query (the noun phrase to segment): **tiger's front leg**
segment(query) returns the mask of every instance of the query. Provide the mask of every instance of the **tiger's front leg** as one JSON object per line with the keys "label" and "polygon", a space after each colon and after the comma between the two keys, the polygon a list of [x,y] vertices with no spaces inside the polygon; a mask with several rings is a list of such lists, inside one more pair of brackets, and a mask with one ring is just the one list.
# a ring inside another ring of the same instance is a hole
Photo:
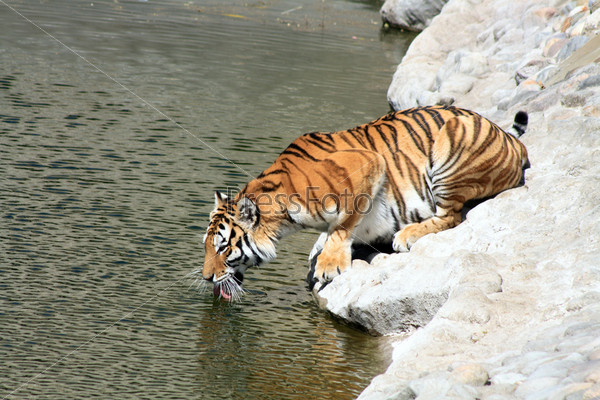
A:
{"label": "tiger's front leg", "polygon": [[351,263],[351,250],[352,242],[350,232],[343,228],[340,228],[333,231],[328,237],[320,254],[318,255],[314,274],[314,278],[322,282],[328,282],[345,270]]}
{"label": "tiger's front leg", "polygon": [[316,181],[317,185],[320,189],[316,194],[319,201],[313,203],[312,213],[330,217],[323,217],[329,224],[328,233],[321,252],[317,257],[313,278],[323,283],[328,282],[351,266],[351,251],[353,239],[352,233],[362,220],[365,214],[372,210],[372,202],[377,192],[382,189],[385,178],[385,159],[374,151],[353,149],[334,153],[326,159],[318,163],[315,167],[316,176],[325,177],[322,182]]}

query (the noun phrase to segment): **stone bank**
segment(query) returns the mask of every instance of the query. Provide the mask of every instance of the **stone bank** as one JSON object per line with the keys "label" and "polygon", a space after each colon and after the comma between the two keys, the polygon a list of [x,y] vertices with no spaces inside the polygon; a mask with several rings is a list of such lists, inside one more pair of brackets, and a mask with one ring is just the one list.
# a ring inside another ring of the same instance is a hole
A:
{"label": "stone bank", "polygon": [[529,127],[522,139],[529,152],[532,166],[526,173],[526,186],[507,191],[473,208],[459,227],[420,239],[408,254],[377,255],[369,264],[359,260],[316,295],[319,305],[330,312],[375,334],[402,334],[394,345],[393,360],[387,371],[374,379],[358,399],[590,399],[600,396],[600,64],[600,12],[592,2],[485,0],[451,0],[414,41],[397,70],[388,93],[388,100],[395,109],[431,104],[451,104],[475,110],[504,127],[509,127],[517,110],[526,110],[530,116]]}

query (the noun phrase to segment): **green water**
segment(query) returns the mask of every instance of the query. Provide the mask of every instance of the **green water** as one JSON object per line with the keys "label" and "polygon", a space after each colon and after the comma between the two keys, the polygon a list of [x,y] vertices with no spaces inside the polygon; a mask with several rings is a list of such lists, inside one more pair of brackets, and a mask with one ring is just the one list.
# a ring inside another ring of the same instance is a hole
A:
{"label": "green water", "polygon": [[305,287],[306,257],[317,234],[305,231],[281,242],[277,261],[246,273],[244,301],[233,305],[214,301],[210,290],[200,293],[185,276],[203,264],[201,240],[213,202],[213,190],[241,186],[265,169],[286,145],[302,132],[350,128],[388,112],[385,94],[395,68],[412,37],[380,33],[379,2],[333,1],[91,1],[0,1],[0,283],[0,396],[13,399],[126,398],[273,399],[352,399],[388,364],[386,339],[372,337],[339,324],[317,308]]}

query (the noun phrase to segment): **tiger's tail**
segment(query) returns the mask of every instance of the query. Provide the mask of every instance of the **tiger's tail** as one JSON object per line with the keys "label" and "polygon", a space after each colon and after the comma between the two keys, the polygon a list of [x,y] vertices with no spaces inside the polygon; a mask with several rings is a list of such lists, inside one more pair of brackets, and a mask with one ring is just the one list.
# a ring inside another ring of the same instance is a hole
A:
{"label": "tiger's tail", "polygon": [[528,114],[524,111],[518,111],[515,115],[513,124],[511,129],[507,132],[513,136],[513,137],[518,138],[524,134],[527,128],[528,124]]}

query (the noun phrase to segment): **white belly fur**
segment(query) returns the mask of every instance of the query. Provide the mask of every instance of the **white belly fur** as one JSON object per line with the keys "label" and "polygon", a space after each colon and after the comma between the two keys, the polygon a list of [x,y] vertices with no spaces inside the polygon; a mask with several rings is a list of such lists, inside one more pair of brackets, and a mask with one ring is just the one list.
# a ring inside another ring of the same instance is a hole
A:
{"label": "white belly fur", "polygon": [[[402,229],[404,225],[396,226],[396,220],[393,215],[399,215],[399,208],[391,192],[386,192],[382,189],[373,201],[373,207],[370,213],[365,215],[360,223],[355,229],[353,236],[355,244],[367,244],[377,242],[387,242],[391,243],[393,236],[398,230]],[[415,191],[403,192],[406,209],[408,215],[417,211],[420,217],[424,219],[432,217],[434,214],[427,202],[423,201]]]}
{"label": "white belly fur", "polygon": [[[394,218],[394,215],[399,216],[399,208],[391,191],[384,182],[381,182],[374,198],[369,212],[365,214],[353,233],[353,244],[391,243],[396,232],[403,228],[402,222],[397,222],[402,218]],[[327,217],[325,221],[316,218],[307,211],[304,207],[300,207],[299,212],[290,215],[294,222],[324,232],[313,248],[311,255],[321,250],[327,237],[327,232],[331,226],[337,225],[340,214],[332,213],[326,213]],[[417,212],[421,219],[431,218],[435,214],[427,202],[422,200],[417,191],[411,190],[402,192],[406,207],[406,211],[408,216]],[[419,221],[408,221],[410,223]]]}

